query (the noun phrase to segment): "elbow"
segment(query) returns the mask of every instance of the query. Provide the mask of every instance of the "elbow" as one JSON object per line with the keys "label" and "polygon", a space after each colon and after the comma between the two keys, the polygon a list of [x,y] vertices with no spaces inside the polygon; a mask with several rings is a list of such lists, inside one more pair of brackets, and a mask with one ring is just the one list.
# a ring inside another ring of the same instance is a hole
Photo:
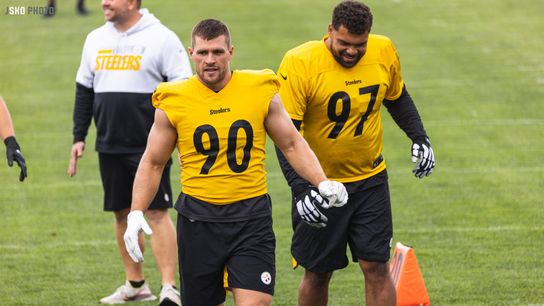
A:
{"label": "elbow", "polygon": [[299,134],[298,133],[296,138],[295,136],[294,138],[287,141],[280,147],[280,149],[284,155],[288,155],[298,150],[298,149],[306,144],[306,142],[303,137]]}

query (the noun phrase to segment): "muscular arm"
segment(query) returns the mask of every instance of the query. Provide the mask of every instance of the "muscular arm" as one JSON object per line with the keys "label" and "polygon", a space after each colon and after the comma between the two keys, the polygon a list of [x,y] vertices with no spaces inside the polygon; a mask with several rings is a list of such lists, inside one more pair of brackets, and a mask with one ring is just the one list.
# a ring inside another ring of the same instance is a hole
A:
{"label": "muscular arm", "polygon": [[269,108],[268,116],[265,121],[265,126],[269,135],[272,139],[285,158],[295,171],[303,178],[313,185],[318,186],[320,182],[327,179],[319,163],[318,159],[293,124],[282,104],[280,97],[276,94],[272,99]]}
{"label": "muscular arm", "polygon": [[[298,175],[297,173],[289,163],[279,148],[275,146],[276,155],[281,169],[284,176],[288,184],[291,188],[293,190],[294,194],[298,194],[307,189],[310,183]],[[301,124],[302,122],[298,120],[292,120],[294,125],[297,130],[300,130]]]}
{"label": "muscular arm", "polygon": [[175,147],[177,139],[177,132],[168,119],[164,111],[157,109],[155,112],[155,120],[148,137],[146,149],[139,164],[134,183],[133,188],[131,210],[138,210],[145,211],[156,194],[160,181],[164,167]]}

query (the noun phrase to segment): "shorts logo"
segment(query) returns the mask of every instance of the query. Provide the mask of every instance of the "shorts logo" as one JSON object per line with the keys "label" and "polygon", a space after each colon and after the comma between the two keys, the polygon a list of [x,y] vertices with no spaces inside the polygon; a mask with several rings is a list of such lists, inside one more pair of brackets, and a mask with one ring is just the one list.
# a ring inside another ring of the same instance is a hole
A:
{"label": "shorts logo", "polygon": [[270,285],[272,281],[272,277],[270,273],[265,271],[261,275],[261,280],[264,284],[269,285]]}
{"label": "shorts logo", "polygon": [[165,192],[164,197],[165,202],[169,202],[170,199],[168,194],[166,193]]}

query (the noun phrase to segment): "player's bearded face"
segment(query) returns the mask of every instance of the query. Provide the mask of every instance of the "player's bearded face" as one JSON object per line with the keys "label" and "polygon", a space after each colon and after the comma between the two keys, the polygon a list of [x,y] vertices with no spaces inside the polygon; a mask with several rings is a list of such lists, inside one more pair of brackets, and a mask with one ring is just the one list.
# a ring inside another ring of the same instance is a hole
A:
{"label": "player's bearded face", "polygon": [[354,67],[365,54],[368,40],[368,32],[361,34],[351,34],[342,24],[337,31],[336,29],[329,25],[329,39],[328,46],[332,54],[338,63],[347,68]]}
{"label": "player's bearded face", "polygon": [[222,89],[226,84],[230,78],[230,63],[233,53],[233,47],[228,45],[226,42],[225,36],[222,35],[209,41],[197,36],[194,39],[192,48],[189,48],[189,52],[194,63],[198,77],[204,84],[213,90],[217,91]]}

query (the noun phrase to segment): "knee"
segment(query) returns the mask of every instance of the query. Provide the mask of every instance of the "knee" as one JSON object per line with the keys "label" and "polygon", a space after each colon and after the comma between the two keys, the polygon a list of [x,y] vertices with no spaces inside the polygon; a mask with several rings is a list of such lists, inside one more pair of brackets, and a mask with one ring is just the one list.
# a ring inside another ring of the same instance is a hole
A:
{"label": "knee", "polygon": [[152,210],[148,210],[145,215],[146,215],[148,221],[151,225],[151,226],[160,224],[168,220],[169,218],[167,209],[154,209]]}
{"label": "knee", "polygon": [[372,262],[361,260],[360,261],[360,265],[366,279],[383,279],[389,277],[389,267],[387,262]]}
{"label": "knee", "polygon": [[118,211],[114,211],[115,220],[116,224],[126,224],[127,222],[127,218],[129,211],[129,209],[125,209]]}
{"label": "knee", "polygon": [[238,306],[270,306],[272,303],[272,298],[267,297],[265,298],[261,298],[259,299],[234,303]]}
{"label": "knee", "polygon": [[317,273],[305,270],[304,279],[305,282],[313,287],[327,287],[329,283],[332,276],[332,272],[322,273]]}
{"label": "knee", "polygon": [[270,306],[272,302],[272,295],[262,292],[252,290],[236,288],[233,288],[234,304],[238,306]]}

